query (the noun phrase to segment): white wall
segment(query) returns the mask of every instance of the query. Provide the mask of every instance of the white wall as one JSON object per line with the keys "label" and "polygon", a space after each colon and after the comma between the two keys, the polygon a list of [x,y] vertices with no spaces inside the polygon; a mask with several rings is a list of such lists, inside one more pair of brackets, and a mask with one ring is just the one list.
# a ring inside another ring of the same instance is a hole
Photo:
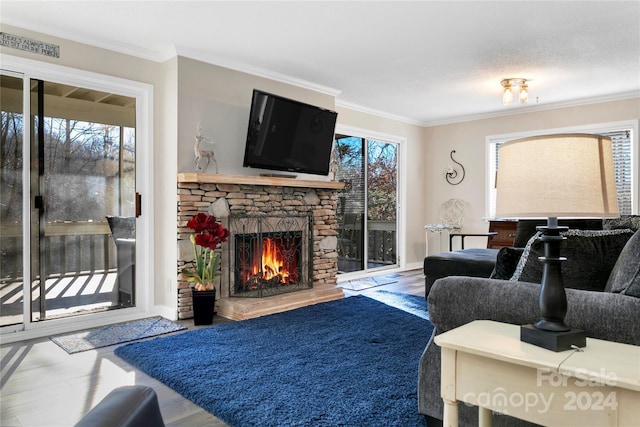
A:
{"label": "white wall", "polygon": [[[151,217],[153,226],[146,255],[152,259],[148,280],[151,285],[152,304],[157,312],[173,318],[176,311],[176,172],[195,172],[193,161],[193,145],[198,123],[202,123],[202,134],[213,140],[220,173],[254,175],[264,171],[242,167],[252,90],[256,88],[326,108],[335,109],[335,100],[332,95],[227,69],[182,57],[176,57],[162,64],[43,34],[3,25],[3,31],[59,45],[61,58],[54,58],[2,47],[0,53],[12,55],[149,84],[153,87],[152,135],[154,194],[143,194],[145,200],[153,203],[142,213]],[[391,121],[340,109],[338,123],[366,128],[408,138],[411,153],[409,157],[414,162],[422,157],[421,128]],[[414,197],[408,210],[408,233],[421,228],[424,204]],[[405,261],[409,263],[421,262],[423,243],[418,240],[408,239]],[[301,178],[325,180],[329,177],[301,174]]]}
{"label": "white wall", "polygon": [[[485,213],[485,177],[486,173],[485,152],[486,136],[524,132],[541,131],[576,126],[640,119],[640,98],[624,100],[520,114],[503,117],[464,122],[447,125],[429,127],[424,130],[426,147],[424,161],[426,185],[425,212],[425,223],[438,222],[438,205],[449,198],[456,197],[466,201],[465,219],[463,223],[463,232],[488,232],[488,222],[483,220]],[[449,156],[451,150],[456,150],[455,158],[463,164],[466,170],[466,176],[463,182],[456,186],[449,185],[444,178],[447,165],[451,163]],[[465,247],[484,247],[487,239],[470,237],[465,240]],[[430,241],[430,253],[438,247],[437,235],[432,235]],[[458,248],[459,240],[457,240],[454,249]],[[635,139],[636,149],[638,135]]]}
{"label": "white wall", "polygon": [[[154,183],[152,201],[153,230],[149,256],[153,258],[153,293],[157,311],[169,316],[176,311],[176,172],[193,172],[193,145],[197,124],[203,123],[203,135],[214,140],[221,174],[256,174],[261,171],[241,168],[252,89],[256,88],[338,111],[338,124],[406,138],[405,176],[403,184],[406,189],[403,205],[405,219],[403,264],[418,266],[424,255],[424,224],[437,221],[437,208],[442,201],[452,197],[460,197],[468,202],[464,230],[469,231],[487,231],[487,223],[483,221],[485,176],[484,145],[486,136],[507,133],[549,129],[586,124],[640,119],[640,99],[635,99],[460,123],[426,128],[337,106],[332,95],[274,81],[184,58],[175,58],[161,64],[66,40],[5,25],[4,31],[60,45],[60,58],[56,59],[2,47],[0,52],[146,83],[154,87],[153,131]],[[450,186],[444,178],[451,150],[456,150],[456,157],[466,168],[466,179],[458,186]],[[468,239],[469,246],[474,246],[474,240]],[[327,177],[311,176],[316,180]],[[431,247],[437,246],[435,239]]]}
{"label": "white wall", "polygon": [[[220,174],[247,175],[256,175],[270,171],[242,167],[253,88],[329,109],[334,109],[334,96],[232,70],[183,57],[179,57],[178,65],[178,172],[195,172],[194,157],[194,144],[198,123],[202,123],[202,135],[212,140],[215,144],[202,147],[214,151],[218,164]],[[297,174],[301,179],[328,180],[328,176]],[[206,172],[214,174],[215,168],[211,164]]]}
{"label": "white wall", "polygon": [[[421,127],[383,118],[341,107],[335,107],[335,98],[331,95],[181,57],[178,62],[178,172],[195,172],[193,145],[198,123],[202,123],[202,134],[214,141],[214,145],[206,148],[214,148],[220,174],[255,175],[269,171],[241,167],[243,158],[252,92],[254,88],[333,110],[338,112],[338,125],[355,127],[407,139],[401,150],[406,150],[407,163],[404,168],[409,171],[407,183],[412,190],[403,207],[406,213],[405,226],[405,242],[402,253],[406,264],[420,264],[424,255],[424,243],[423,232],[424,204],[421,200],[423,184],[421,160],[424,156],[423,131]],[[327,176],[299,174],[300,179],[328,180]],[[210,166],[207,171],[213,173],[214,167]]]}
{"label": "white wall", "polygon": [[174,58],[160,65],[157,72],[163,76],[161,81],[156,88],[155,99],[155,111],[160,113],[155,118],[156,137],[154,143],[154,204],[156,208],[153,213],[154,223],[154,238],[151,244],[154,261],[154,269],[155,273],[154,282],[154,302],[158,307],[162,307],[162,314],[168,317],[176,315],[177,311],[177,249],[176,226],[177,221],[176,192],[177,156],[178,124],[176,118],[178,114],[178,86],[177,82],[178,66],[178,58]]}

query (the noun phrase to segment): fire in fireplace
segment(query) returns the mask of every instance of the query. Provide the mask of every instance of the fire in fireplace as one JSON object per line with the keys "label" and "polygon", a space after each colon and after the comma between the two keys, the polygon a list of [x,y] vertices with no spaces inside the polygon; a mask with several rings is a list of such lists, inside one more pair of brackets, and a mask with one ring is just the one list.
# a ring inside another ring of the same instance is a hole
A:
{"label": "fire in fireplace", "polygon": [[298,269],[298,255],[299,236],[290,235],[259,238],[256,234],[248,236],[236,235],[237,240],[238,266],[240,275],[239,285],[245,290],[251,290],[296,284],[300,275]]}
{"label": "fire in fireplace", "polygon": [[311,278],[311,256],[310,252],[311,226],[312,217],[307,216],[299,217],[294,216],[258,217],[243,216],[239,217],[232,217],[230,221],[231,244],[230,261],[231,282],[230,296],[261,297],[310,288],[312,283]]}

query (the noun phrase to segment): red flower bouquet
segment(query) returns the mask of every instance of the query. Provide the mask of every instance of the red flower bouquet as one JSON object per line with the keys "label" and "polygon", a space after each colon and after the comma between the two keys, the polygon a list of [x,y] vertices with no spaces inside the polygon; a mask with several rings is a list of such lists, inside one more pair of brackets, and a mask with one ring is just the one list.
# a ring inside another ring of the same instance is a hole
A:
{"label": "red flower bouquet", "polygon": [[221,243],[226,242],[230,232],[218,222],[214,216],[203,213],[197,213],[186,225],[195,232],[190,237],[193,247],[195,259],[195,269],[189,268],[184,269],[183,272],[187,277],[187,281],[195,283],[194,288],[197,290],[209,290],[214,289],[214,280],[218,273],[220,262],[220,254],[215,252],[216,249]]}

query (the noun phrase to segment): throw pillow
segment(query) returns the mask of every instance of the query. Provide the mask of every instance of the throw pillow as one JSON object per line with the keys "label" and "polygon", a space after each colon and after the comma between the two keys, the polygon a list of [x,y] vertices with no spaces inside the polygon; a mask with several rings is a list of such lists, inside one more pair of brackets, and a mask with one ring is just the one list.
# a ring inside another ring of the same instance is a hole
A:
{"label": "throw pillow", "polygon": [[640,297],[640,231],[637,231],[628,241],[622,251],[612,271],[606,286],[605,290],[616,293],[620,293],[631,296]]}
{"label": "throw pillow", "polygon": [[541,233],[538,231],[533,234],[529,239],[525,245],[522,253],[515,270],[512,276],[509,280],[514,281],[519,281],[524,267],[527,263],[531,251],[531,247],[535,241],[536,242]]}
{"label": "throw pillow", "polygon": [[536,220],[532,219],[519,219],[517,225],[516,230],[516,234],[514,238],[513,247],[521,248],[525,248],[530,239],[537,233],[536,226],[543,226],[547,224],[547,220],[539,219]]}
{"label": "throw pillow", "polygon": [[495,266],[490,278],[495,279],[509,280],[513,275],[524,250],[523,248],[502,247],[498,252]]}
{"label": "throw pillow", "polygon": [[[622,230],[571,230],[561,233],[567,239],[561,242],[560,256],[567,258],[561,265],[564,287],[571,288],[601,291],[605,289],[607,282],[615,264],[624,246],[634,233],[630,229]],[[544,254],[544,244],[537,239],[539,232],[529,240],[514,274],[511,280],[541,283],[542,277],[543,264],[537,259]]]}
{"label": "throw pillow", "polygon": [[623,215],[618,218],[603,219],[603,229],[607,230],[618,229],[630,229],[634,231],[640,230],[640,215]]}
{"label": "throw pillow", "polygon": [[[537,231],[537,226],[547,226],[547,219],[520,219],[517,224],[516,235],[514,239],[513,247],[524,248],[529,240]],[[576,219],[566,218],[564,219],[559,219],[558,224],[561,226],[567,226],[571,229],[576,230],[603,230],[603,219]],[[623,227],[627,229],[631,227]]]}

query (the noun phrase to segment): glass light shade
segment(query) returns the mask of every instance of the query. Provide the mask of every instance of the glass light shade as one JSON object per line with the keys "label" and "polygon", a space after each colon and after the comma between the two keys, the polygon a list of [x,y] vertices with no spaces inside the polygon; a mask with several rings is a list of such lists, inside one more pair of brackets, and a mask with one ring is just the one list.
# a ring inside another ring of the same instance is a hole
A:
{"label": "glass light shade", "polygon": [[513,94],[512,89],[510,85],[506,86],[505,85],[503,96],[503,104],[506,105],[511,105],[513,101]]}
{"label": "glass light shade", "polygon": [[522,85],[520,89],[519,97],[519,101],[522,103],[526,103],[528,100],[528,86],[526,85]]}
{"label": "glass light shade", "polygon": [[499,148],[498,157],[499,166],[496,183],[496,216],[503,218],[531,218],[554,217],[577,218],[601,218],[618,216],[617,196],[611,139],[603,136],[586,134],[556,134],[519,139],[505,143]]}

